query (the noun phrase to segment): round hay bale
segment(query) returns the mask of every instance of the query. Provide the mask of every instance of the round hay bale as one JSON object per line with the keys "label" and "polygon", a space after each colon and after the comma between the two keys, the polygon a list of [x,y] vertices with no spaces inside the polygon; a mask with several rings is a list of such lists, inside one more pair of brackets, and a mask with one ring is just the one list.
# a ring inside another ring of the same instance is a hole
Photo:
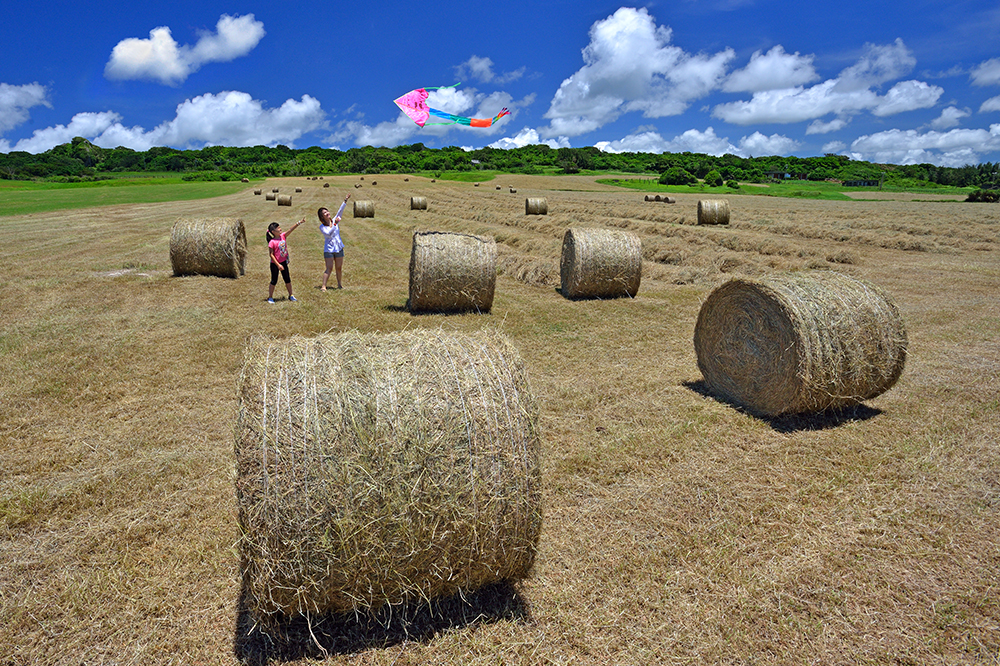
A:
{"label": "round hay bale", "polygon": [[431,179],[430,183],[431,182],[432,183],[436,183],[436,179]]}
{"label": "round hay bale", "polygon": [[353,204],[353,217],[358,218],[375,218],[375,210],[374,201],[370,200],[356,200]]}
{"label": "round hay bale", "polygon": [[279,188],[272,188],[272,192],[274,193],[278,193],[279,192]]}
{"label": "round hay bale", "polygon": [[474,187],[479,187],[480,183],[479,182],[475,182],[474,185]]}
{"label": "round hay bale", "polygon": [[329,188],[330,184],[328,183],[324,183],[323,187],[325,188]]}
{"label": "round hay bale", "polygon": [[262,194],[262,190],[261,188],[257,188],[255,189],[254,190],[254,195],[260,195]]}
{"label": "round hay bale", "polygon": [[494,238],[458,233],[434,232],[414,232],[410,264],[409,293],[409,308],[412,313],[423,312],[454,312],[465,311],[490,312],[493,303],[496,279],[497,246]]}
{"label": "round hay bale", "polygon": [[512,193],[516,193],[516,189],[514,188],[510,188],[509,192]]}
{"label": "round hay bale", "polygon": [[364,176],[360,176],[360,178],[359,179],[363,181],[364,180]]}
{"label": "round hay bale", "polygon": [[277,196],[277,206],[292,206],[292,199],[291,195],[283,194]]}
{"label": "round hay bale", "polygon": [[644,196],[644,201],[646,202],[650,202],[655,201],[654,196],[655,195],[648,195],[648,194]]}
{"label": "round hay bale", "polygon": [[425,197],[417,197],[415,196],[410,198],[410,210],[427,210],[427,201]]}
{"label": "round hay bale", "polygon": [[[361,185],[357,183],[354,185],[355,189],[361,188]],[[328,185],[328,182],[327,184],[324,185]]]}
{"label": "round hay bale", "polygon": [[642,268],[642,246],[638,235],[624,230],[569,228],[564,235],[560,267],[562,295],[567,298],[594,298],[635,297],[640,285]]}
{"label": "round hay bale", "polygon": [[243,183],[248,183],[250,182],[248,178],[242,178],[241,181]]}
{"label": "round hay bale", "polygon": [[655,195],[653,200],[656,202],[662,202],[661,195],[657,194],[658,195]]}
{"label": "round hay bale", "polygon": [[404,182],[409,182],[409,178],[407,177],[408,178],[404,178]]}
{"label": "round hay bale", "polygon": [[[546,199],[542,198],[526,198],[525,203],[525,215],[547,215],[548,209]],[[511,193],[516,191],[511,187]]]}
{"label": "round hay bale", "polygon": [[700,200],[698,203],[697,213],[698,225],[728,225],[730,220],[730,208],[727,200]]}
{"label": "round hay bale", "polygon": [[300,193],[303,191],[301,187],[296,187],[294,191],[296,193]]}
{"label": "round hay bale", "polygon": [[174,275],[207,275],[232,278],[237,278],[245,273],[245,264],[247,249],[245,226],[240,218],[180,218],[174,223],[171,234],[169,252]]}
{"label": "round hay bale", "polygon": [[694,340],[698,363],[709,389],[726,400],[746,407],[768,417],[850,407],[891,389],[904,369],[907,344],[906,332],[896,306],[885,292],[868,282],[834,272],[822,271],[808,274],[792,274],[758,279],[733,279],[714,290],[703,304],[697,321]]}
{"label": "round hay bale", "polygon": [[277,196],[274,192],[268,192],[270,193],[266,193],[265,197],[267,201],[272,201],[276,200]]}
{"label": "round hay bale", "polygon": [[665,195],[663,195],[661,199],[661,203],[662,202],[670,204],[676,203],[676,199],[672,197]]}
{"label": "round hay bale", "polygon": [[502,189],[500,185],[498,185],[494,188],[498,191],[500,191]]}
{"label": "round hay bale", "polygon": [[377,185],[377,181],[374,181],[374,179],[371,183],[372,186],[376,186]]}
{"label": "round hay bale", "polygon": [[247,346],[238,386],[234,434],[239,535],[237,544],[249,608],[266,622],[274,612],[286,615],[364,610],[474,590],[491,583],[526,578],[535,560],[542,522],[538,409],[520,355],[506,337],[496,331],[459,332],[413,330],[389,334],[351,332],[276,340],[255,336]]}

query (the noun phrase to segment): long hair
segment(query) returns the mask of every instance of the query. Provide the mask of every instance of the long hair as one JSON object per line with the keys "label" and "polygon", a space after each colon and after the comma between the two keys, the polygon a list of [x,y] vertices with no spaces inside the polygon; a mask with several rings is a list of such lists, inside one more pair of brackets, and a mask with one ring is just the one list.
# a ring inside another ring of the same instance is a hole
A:
{"label": "long hair", "polygon": [[273,231],[280,226],[277,222],[272,222],[268,227],[266,234],[266,239],[268,243],[275,238]]}
{"label": "long hair", "polygon": [[325,207],[320,207],[317,212],[318,217],[321,224],[325,225],[325,220],[324,220],[322,215],[323,211],[325,211],[329,212],[329,209]]}

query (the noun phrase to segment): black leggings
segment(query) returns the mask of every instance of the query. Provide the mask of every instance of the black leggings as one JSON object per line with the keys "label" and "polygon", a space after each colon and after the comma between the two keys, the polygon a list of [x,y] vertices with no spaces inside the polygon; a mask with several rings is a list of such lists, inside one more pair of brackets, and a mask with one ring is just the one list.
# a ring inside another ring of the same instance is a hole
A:
{"label": "black leggings", "polygon": [[[271,279],[270,283],[272,286],[276,285],[279,272],[278,265],[273,262],[270,262]],[[291,280],[287,261],[281,263],[280,272],[285,283],[289,284]]]}

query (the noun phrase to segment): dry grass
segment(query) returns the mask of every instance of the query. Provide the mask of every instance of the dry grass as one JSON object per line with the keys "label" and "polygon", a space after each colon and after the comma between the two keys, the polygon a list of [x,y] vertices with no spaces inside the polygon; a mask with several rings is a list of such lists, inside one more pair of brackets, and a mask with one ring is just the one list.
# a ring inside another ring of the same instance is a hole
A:
{"label": "dry grass", "polygon": [[[263,230],[270,221],[289,223],[343,197],[356,179],[330,177],[331,189],[308,185],[290,208],[263,206],[249,192],[210,200],[56,212],[0,219],[0,229],[18,237],[19,256],[0,284],[0,405],[0,664],[302,663],[326,655],[328,664],[552,664],[743,663],[995,664],[1000,658],[1000,302],[1000,209],[957,202],[864,201],[822,202],[730,195],[730,227],[696,227],[696,195],[678,195],[676,205],[654,206],[583,177],[504,177],[523,194],[411,177],[382,176],[371,194],[379,219],[345,219],[344,290],[317,291],[324,265],[320,235],[306,226],[289,239],[297,303],[264,304],[268,272]],[[539,405],[544,521],[533,575],[522,583],[377,615],[313,617],[268,642],[252,626],[240,588],[233,432],[242,352],[249,337],[436,329],[472,333],[488,326],[500,329],[520,351]],[[899,307],[909,338],[906,370],[894,388],[845,414],[757,419],[709,396],[691,343],[699,308],[711,290],[729,279],[824,267],[863,278],[883,287]],[[412,235],[416,226],[497,238],[499,272],[492,315],[412,316],[405,308]],[[588,226],[632,230],[643,242],[642,291],[633,299],[570,302],[555,292],[562,234],[583,219]],[[178,217],[240,217],[248,227],[246,278],[172,277],[168,254],[171,226]],[[522,196],[547,198],[550,214],[525,217]],[[427,196],[428,211],[409,211],[410,196]],[[75,240],[69,247],[50,232],[56,224]],[[295,179],[276,179],[265,186],[293,187]]]}

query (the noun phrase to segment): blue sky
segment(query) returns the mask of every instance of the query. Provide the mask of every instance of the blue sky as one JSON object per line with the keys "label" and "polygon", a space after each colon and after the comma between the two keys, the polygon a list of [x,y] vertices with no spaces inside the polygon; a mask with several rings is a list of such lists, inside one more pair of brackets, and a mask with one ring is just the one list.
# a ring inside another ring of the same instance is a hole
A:
{"label": "blue sky", "polygon": [[[41,152],[81,135],[102,146],[200,148],[207,145],[353,148],[362,145],[391,146],[421,142],[430,147],[596,146],[607,151],[732,153],[740,156],[846,154],[855,159],[901,164],[926,162],[948,166],[1000,161],[1000,2],[933,0],[802,3],[765,0],[684,0],[630,4],[592,0],[525,2],[313,2],[201,1],[95,3],[16,0],[5,6],[0,38],[0,151]],[[512,113],[490,128],[416,125],[398,111],[392,100],[414,88],[456,84],[460,87],[431,92],[430,105],[455,114],[488,118],[507,106]]]}

